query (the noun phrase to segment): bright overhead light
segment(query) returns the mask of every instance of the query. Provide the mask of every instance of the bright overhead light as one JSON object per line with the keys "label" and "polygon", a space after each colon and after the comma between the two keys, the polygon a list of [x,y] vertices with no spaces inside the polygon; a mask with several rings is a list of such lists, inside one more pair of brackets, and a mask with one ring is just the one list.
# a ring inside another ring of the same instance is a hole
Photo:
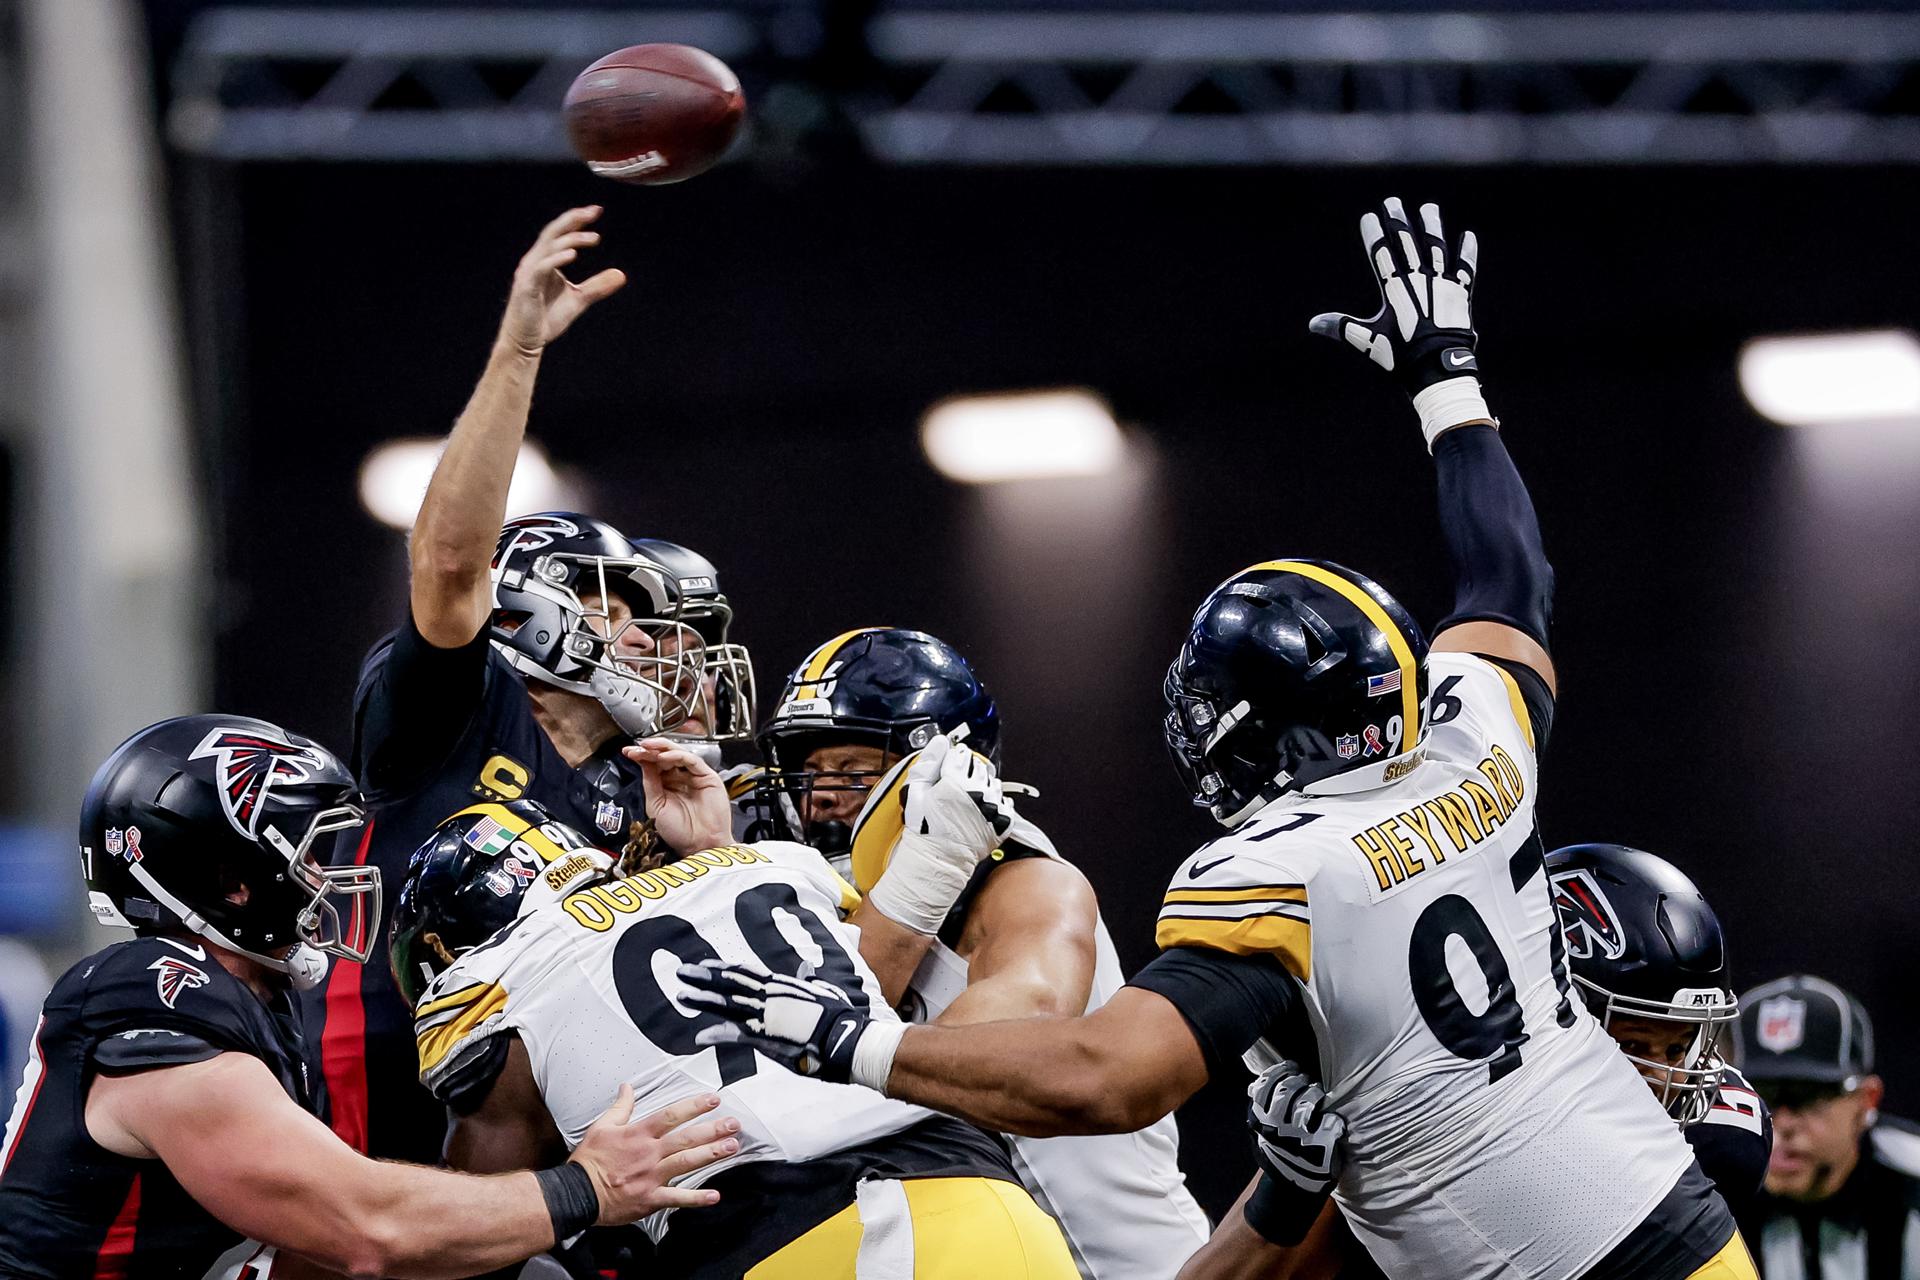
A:
{"label": "bright overhead light", "polygon": [[956,397],[940,402],[928,411],[921,428],[922,445],[935,468],[951,479],[969,483],[986,483],[1048,477],[1091,476],[1107,473],[1119,466],[1125,454],[1125,441],[1106,403],[1086,390],[1063,390]]}
{"label": "bright overhead light", "polygon": [[1904,329],[1760,338],[1748,342],[1739,356],[1739,378],[1744,393],[1756,411],[1778,423],[1795,426],[1905,420],[1920,422],[1920,340]]}
{"label": "bright overhead light", "polygon": [[[397,529],[410,530],[446,442],[444,438],[402,438],[379,445],[368,454],[359,472],[359,493],[363,506],[374,518]],[[553,468],[543,447],[528,439],[521,446],[508,494],[505,518],[574,505],[569,485]]]}

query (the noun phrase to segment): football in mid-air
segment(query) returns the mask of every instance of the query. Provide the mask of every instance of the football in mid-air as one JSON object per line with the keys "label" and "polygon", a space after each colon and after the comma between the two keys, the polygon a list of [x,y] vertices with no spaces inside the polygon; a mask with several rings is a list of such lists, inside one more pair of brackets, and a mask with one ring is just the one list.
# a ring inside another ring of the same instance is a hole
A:
{"label": "football in mid-air", "polygon": [[619,50],[596,61],[576,78],[564,99],[564,118],[573,149],[596,174],[628,183],[658,185],[681,181],[703,172],[717,162],[735,138],[744,116],[744,99],[737,75],[719,59],[695,47],[673,44],[643,44]]}

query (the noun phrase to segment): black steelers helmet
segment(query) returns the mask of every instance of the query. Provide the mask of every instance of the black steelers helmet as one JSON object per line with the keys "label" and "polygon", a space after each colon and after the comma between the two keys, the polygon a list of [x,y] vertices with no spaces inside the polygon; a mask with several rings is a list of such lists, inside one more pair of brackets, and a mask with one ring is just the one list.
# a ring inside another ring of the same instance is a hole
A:
{"label": "black steelers helmet", "polygon": [[[488,634],[495,649],[526,677],[599,700],[622,731],[637,738],[668,731],[685,721],[702,683],[700,645],[682,643],[679,593],[673,573],[640,552],[612,525],[575,512],[546,512],[513,519],[503,527],[491,565],[495,601]],[[655,640],[650,652],[641,655],[616,643],[630,626],[646,630]],[[626,604],[632,619],[615,628],[608,603],[617,598]]]}
{"label": "black steelers helmet", "polygon": [[824,745],[871,744],[895,759],[925,746],[934,736],[967,726],[966,745],[998,765],[1000,730],[995,702],[963,657],[949,644],[923,631],[894,628],[868,628],[843,633],[813,650],[786,681],[779,702],[757,741],[770,767],[753,800],[771,822],[775,835],[808,843],[832,858],[848,852],[849,824],[837,821],[804,823],[811,791],[868,791],[884,773],[807,770],[807,756]]}
{"label": "black steelers helmet", "polygon": [[1164,733],[1175,767],[1194,802],[1231,829],[1286,791],[1331,794],[1364,790],[1398,780],[1418,765],[1425,732],[1427,642],[1410,616],[1393,597],[1368,578],[1327,561],[1277,560],[1255,565],[1222,583],[1201,605],[1166,676]]}
{"label": "black steelers helmet", "polygon": [[301,945],[360,962],[373,952],[380,918],[381,890],[378,868],[352,865],[352,841],[366,820],[349,770],[325,747],[263,720],[214,714],[173,718],[145,728],[121,744],[96,771],[83,803],[78,844],[91,908],[102,922],[158,933],[181,927],[281,972],[290,972],[289,950]]}
{"label": "black steelers helmet", "polygon": [[666,569],[676,585],[679,601],[678,623],[699,637],[704,678],[695,689],[693,705],[686,718],[705,726],[700,732],[679,731],[672,736],[719,742],[752,740],[757,722],[756,690],[751,657],[746,647],[729,639],[735,612],[720,587],[717,569],[710,560],[682,545],[660,539],[640,538],[631,540],[636,551]]}
{"label": "black steelers helmet", "polygon": [[1719,1029],[1737,1018],[1737,1003],[1731,988],[1724,937],[1716,915],[1692,881],[1671,863],[1648,852],[1608,843],[1567,846],[1548,855],[1546,863],[1572,975],[1591,1011],[1608,1027],[1617,1016],[1644,1019],[1680,1026],[1695,1037],[1684,1061],[1677,1066],[1628,1054],[1672,1115],[1684,1126],[1700,1120],[1710,1108],[1724,1065],[1719,1052]]}
{"label": "black steelers helmet", "polygon": [[541,900],[550,901],[612,871],[616,859],[531,800],[476,804],[446,819],[411,857],[406,878],[396,897],[388,956],[399,991],[411,1008],[428,985],[458,958],[515,919],[536,884],[541,885]]}

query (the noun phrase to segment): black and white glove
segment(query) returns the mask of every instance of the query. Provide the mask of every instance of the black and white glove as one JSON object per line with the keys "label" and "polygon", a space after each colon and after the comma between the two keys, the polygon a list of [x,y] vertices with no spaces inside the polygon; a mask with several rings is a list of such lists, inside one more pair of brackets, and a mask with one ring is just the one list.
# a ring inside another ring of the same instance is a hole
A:
{"label": "black and white glove", "polygon": [[924,935],[936,935],[980,863],[995,849],[1011,825],[1014,813],[1005,799],[997,772],[987,758],[941,735],[893,768],[907,770],[906,782],[897,795],[891,794],[891,773],[872,792],[866,808],[854,824],[852,846],[861,847],[863,830],[872,822],[891,824],[897,815],[878,812],[882,805],[898,804],[900,829],[882,874],[865,895],[873,907],[891,919]]}
{"label": "black and white glove", "polygon": [[1384,200],[1381,214],[1366,213],[1359,224],[1368,259],[1378,279],[1382,306],[1371,318],[1363,319],[1340,313],[1323,313],[1310,320],[1311,332],[1346,342],[1394,376],[1413,402],[1430,449],[1439,435],[1450,428],[1477,421],[1494,421],[1480,389],[1471,310],[1472,287],[1477,276],[1477,239],[1471,230],[1462,235],[1457,251],[1448,250],[1437,205],[1421,205],[1416,228],[1398,197]]}
{"label": "black and white glove", "polygon": [[1340,1148],[1346,1128],[1344,1119],[1327,1107],[1325,1093],[1296,1063],[1284,1060],[1269,1068],[1249,1086],[1249,1126],[1255,1138],[1257,1162],[1264,1176],[1245,1209],[1246,1220],[1270,1242],[1293,1244],[1303,1238],[1340,1175],[1342,1161]]}
{"label": "black and white glove", "polygon": [[743,1043],[802,1074],[837,1083],[858,1083],[883,1091],[904,1026],[896,1021],[875,1021],[838,986],[813,977],[774,974],[756,967],[711,963],[680,966],[678,976],[692,989],[684,998],[688,1004],[720,1014],[731,1022],[702,1029],[695,1037],[699,1045]]}

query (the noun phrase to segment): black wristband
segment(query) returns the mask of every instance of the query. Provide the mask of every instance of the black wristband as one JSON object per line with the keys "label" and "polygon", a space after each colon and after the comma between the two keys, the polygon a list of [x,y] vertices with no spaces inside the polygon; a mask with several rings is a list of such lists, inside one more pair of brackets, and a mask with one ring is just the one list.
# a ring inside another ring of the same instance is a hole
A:
{"label": "black wristband", "polygon": [[1272,1244],[1286,1246],[1297,1244],[1303,1239],[1317,1218],[1327,1197],[1304,1191],[1263,1172],[1258,1184],[1243,1209],[1244,1218],[1255,1231]]}
{"label": "black wristband", "polygon": [[569,1162],[534,1172],[553,1224],[555,1245],[560,1244],[594,1225],[599,1216],[600,1208],[598,1197],[587,1170],[579,1163]]}

